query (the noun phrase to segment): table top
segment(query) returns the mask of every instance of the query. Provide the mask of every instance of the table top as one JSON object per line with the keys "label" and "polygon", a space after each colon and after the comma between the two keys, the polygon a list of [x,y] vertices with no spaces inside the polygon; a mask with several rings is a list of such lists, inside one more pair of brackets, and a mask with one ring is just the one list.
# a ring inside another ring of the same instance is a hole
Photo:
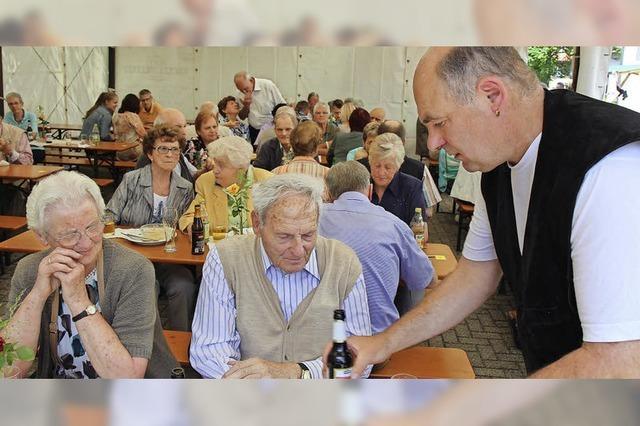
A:
{"label": "table top", "polygon": [[431,262],[438,276],[438,279],[443,279],[453,271],[457,266],[457,260],[453,252],[449,246],[445,244],[427,243],[423,250]]}
{"label": "table top", "polygon": [[8,166],[4,166],[0,167],[0,179],[7,180],[36,180],[54,173],[63,169],[63,167],[58,166],[36,165],[31,165],[11,164]]}
{"label": "table top", "polygon": [[[120,238],[114,238],[118,243],[143,255],[152,262],[189,265],[203,265],[209,248],[205,248],[205,255],[192,255],[189,237],[185,234],[178,232],[176,239],[176,247],[177,251],[174,253],[165,253],[163,244],[155,246],[144,246],[136,244]],[[0,243],[0,251],[26,253],[34,253],[48,248],[39,240],[34,231],[29,230],[6,240]]]}
{"label": "table top", "polygon": [[435,379],[440,378],[463,379],[471,379],[475,378],[475,374],[465,351],[455,348],[429,347],[416,346],[394,353],[390,358],[387,363],[378,369],[374,369],[370,375],[371,378],[390,378],[395,375],[400,374],[409,374],[419,379]]}
{"label": "table top", "polygon": [[50,143],[42,143],[37,145],[45,148],[68,149],[83,149],[87,151],[117,152],[124,151],[137,146],[137,143],[112,141],[101,141],[96,144],[86,144],[80,145],[78,140],[70,140],[70,144],[68,144],[63,140],[54,140]]}

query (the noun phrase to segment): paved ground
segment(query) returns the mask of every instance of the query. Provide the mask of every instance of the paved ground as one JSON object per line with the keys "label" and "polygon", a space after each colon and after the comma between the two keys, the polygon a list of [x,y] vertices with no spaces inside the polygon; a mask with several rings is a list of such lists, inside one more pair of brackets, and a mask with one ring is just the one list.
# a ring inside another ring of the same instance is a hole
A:
{"label": "paved ground", "polygon": [[[496,294],[490,299],[476,312],[470,316],[462,323],[441,335],[424,343],[428,346],[434,346],[459,348],[466,351],[470,359],[476,374],[480,378],[520,378],[525,377],[524,363],[520,351],[515,347],[505,312],[511,307],[509,295]],[[451,212],[451,199],[447,196],[442,203],[441,212],[436,214],[430,223],[430,242],[447,244],[455,251],[457,227]],[[0,311],[0,315],[4,314],[4,310],[8,295],[8,290],[15,263],[13,263],[0,278]],[[161,301],[160,306],[162,316],[165,311],[166,304]]]}

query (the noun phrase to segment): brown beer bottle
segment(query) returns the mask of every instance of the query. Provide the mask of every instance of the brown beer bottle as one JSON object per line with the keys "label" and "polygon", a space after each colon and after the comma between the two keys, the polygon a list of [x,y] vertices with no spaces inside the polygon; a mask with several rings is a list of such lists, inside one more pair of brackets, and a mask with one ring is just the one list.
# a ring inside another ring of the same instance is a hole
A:
{"label": "brown beer bottle", "polygon": [[194,218],[192,226],[192,249],[191,251],[193,255],[199,255],[204,254],[204,247],[205,243],[204,232],[204,224],[202,220],[201,213],[201,206],[196,204]]}
{"label": "brown beer bottle", "polygon": [[329,372],[329,378],[334,379],[350,379],[353,364],[352,357],[348,349],[346,341],[345,312],[341,309],[334,310],[333,341],[333,346],[328,356],[327,364]]}

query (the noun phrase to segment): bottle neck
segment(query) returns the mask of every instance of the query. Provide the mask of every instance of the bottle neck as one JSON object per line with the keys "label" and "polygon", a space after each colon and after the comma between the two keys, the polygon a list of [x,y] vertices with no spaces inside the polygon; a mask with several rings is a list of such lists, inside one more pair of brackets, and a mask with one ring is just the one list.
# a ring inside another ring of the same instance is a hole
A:
{"label": "bottle neck", "polygon": [[333,329],[333,342],[336,343],[344,343],[346,340],[346,329],[345,324],[343,320],[334,320]]}

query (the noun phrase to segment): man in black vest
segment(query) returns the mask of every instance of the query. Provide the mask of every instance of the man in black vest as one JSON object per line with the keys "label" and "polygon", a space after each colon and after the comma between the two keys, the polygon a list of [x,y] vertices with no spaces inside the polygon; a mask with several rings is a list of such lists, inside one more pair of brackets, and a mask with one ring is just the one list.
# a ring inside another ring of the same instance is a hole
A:
{"label": "man in black vest", "polygon": [[456,48],[430,49],[417,67],[413,86],[420,119],[429,129],[429,149],[442,148],[462,162],[468,171],[483,171],[482,188],[483,199],[478,202],[459,266],[422,303],[381,334],[368,338],[353,338],[348,341],[357,357],[354,369],[355,376],[368,364],[381,362],[400,349],[422,342],[455,326],[492,296],[503,273],[511,285],[518,311],[519,336],[528,372],[535,377],[640,377],[640,265],[640,222],[634,213],[640,210],[640,114],[564,90],[545,91],[514,48]]}

